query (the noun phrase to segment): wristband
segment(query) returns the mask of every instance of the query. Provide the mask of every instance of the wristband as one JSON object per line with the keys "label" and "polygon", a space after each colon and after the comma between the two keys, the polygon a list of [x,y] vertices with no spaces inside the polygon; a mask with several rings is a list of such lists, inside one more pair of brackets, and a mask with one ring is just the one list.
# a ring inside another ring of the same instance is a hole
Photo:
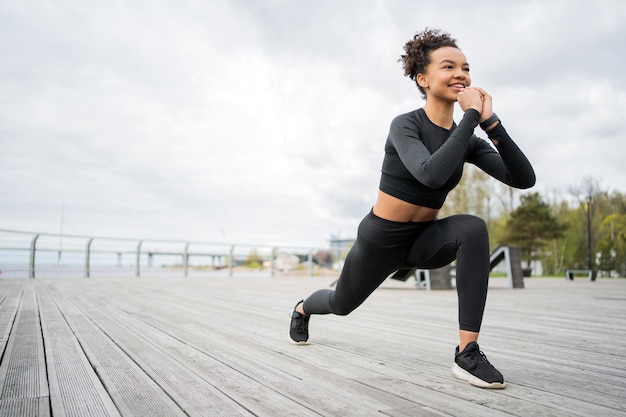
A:
{"label": "wristband", "polygon": [[494,113],[491,116],[483,122],[478,125],[484,130],[486,130],[489,126],[498,121],[500,121],[499,117]]}

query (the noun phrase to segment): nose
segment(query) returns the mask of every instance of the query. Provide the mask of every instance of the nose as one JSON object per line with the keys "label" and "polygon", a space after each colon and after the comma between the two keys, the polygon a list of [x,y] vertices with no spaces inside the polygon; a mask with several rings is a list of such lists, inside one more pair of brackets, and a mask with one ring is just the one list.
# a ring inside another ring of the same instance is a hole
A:
{"label": "nose", "polygon": [[457,71],[456,71],[454,76],[456,77],[454,78],[465,79],[467,78],[467,73],[461,69]]}
{"label": "nose", "polygon": [[469,86],[471,79],[468,73],[462,70],[460,70],[455,72],[454,77],[457,80],[462,81],[467,85],[465,86]]}

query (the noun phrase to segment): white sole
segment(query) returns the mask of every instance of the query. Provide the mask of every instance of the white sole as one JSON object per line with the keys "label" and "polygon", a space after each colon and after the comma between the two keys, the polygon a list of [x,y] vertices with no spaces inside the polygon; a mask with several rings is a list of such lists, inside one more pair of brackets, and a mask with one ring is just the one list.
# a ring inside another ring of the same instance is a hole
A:
{"label": "white sole", "polygon": [[458,379],[464,380],[468,382],[472,385],[477,387],[491,389],[502,389],[506,387],[506,383],[501,383],[497,382],[489,383],[478,378],[460,367],[455,363],[454,364],[451,370],[454,377]]}
{"label": "white sole", "polygon": [[289,337],[289,342],[293,345],[298,345],[303,346],[308,345],[311,343],[308,341],[303,341],[297,342],[290,338]]}

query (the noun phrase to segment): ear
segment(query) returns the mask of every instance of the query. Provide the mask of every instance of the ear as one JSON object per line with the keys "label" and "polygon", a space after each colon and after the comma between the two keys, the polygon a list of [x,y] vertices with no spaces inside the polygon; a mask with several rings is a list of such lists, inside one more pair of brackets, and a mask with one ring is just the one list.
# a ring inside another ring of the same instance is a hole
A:
{"label": "ear", "polygon": [[427,88],[428,87],[428,83],[425,76],[421,73],[417,74],[417,75],[415,79],[417,84],[421,87],[423,88]]}

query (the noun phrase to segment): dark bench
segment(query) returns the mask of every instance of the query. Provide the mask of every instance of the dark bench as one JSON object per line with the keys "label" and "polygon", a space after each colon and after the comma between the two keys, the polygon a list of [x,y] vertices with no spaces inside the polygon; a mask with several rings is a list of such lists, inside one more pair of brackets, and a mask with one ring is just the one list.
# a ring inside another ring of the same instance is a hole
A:
{"label": "dark bench", "polygon": [[596,279],[597,274],[597,270],[588,270],[590,269],[578,270],[571,269],[565,271],[565,276],[567,280],[574,280],[574,275],[587,275],[588,279],[591,281],[595,281]]}
{"label": "dark bench", "polygon": [[437,290],[452,289],[451,280],[451,269],[450,265],[443,266],[445,267],[430,270],[413,268],[400,269],[389,277],[389,278],[402,281],[406,281],[412,276],[415,278],[417,286],[430,290]]}

